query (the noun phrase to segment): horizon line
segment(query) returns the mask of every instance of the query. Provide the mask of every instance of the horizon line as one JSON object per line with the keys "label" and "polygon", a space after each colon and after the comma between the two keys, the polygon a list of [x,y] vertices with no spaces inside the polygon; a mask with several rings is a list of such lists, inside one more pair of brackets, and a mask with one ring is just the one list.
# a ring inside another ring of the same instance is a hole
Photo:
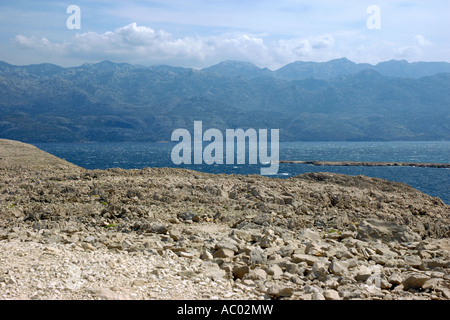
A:
{"label": "horizon line", "polygon": [[444,61],[413,61],[411,62],[406,59],[393,59],[377,62],[379,63],[374,64],[367,62],[355,62],[345,57],[333,59],[326,61],[315,61],[297,60],[286,64],[277,69],[271,69],[267,67],[261,67],[250,61],[244,60],[236,60],[230,59],[221,61],[206,67],[200,68],[180,66],[179,65],[161,64],[157,64],[145,65],[138,63],[134,64],[129,62],[119,62],[113,61],[109,59],[100,60],[96,62],[85,62],[77,65],[69,66],[64,66],[49,62],[36,63],[26,64],[13,64],[8,62],[4,60],[0,60],[0,62],[11,66],[18,67],[24,67],[44,65],[52,65],[64,69],[79,68],[85,65],[96,65],[107,62],[119,65],[122,64],[138,67],[148,68],[153,67],[161,67],[166,66],[175,68],[179,68],[195,70],[201,71],[227,62],[242,63],[247,63],[252,65],[262,70],[267,69],[273,72],[281,69],[289,65],[297,63],[308,63],[323,64],[333,62],[333,61],[344,60],[348,61],[356,65],[366,64],[374,67],[380,64],[394,61],[395,62],[405,62],[409,64],[424,63],[445,63],[450,64],[450,62]]}

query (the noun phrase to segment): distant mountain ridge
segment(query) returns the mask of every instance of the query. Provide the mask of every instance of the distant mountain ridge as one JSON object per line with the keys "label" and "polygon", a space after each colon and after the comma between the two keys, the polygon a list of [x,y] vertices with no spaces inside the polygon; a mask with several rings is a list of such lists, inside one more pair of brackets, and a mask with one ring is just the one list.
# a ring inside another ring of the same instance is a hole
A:
{"label": "distant mountain ridge", "polygon": [[[278,69],[273,71],[267,68],[261,68],[250,62],[229,60],[201,69],[201,71],[215,73],[229,77],[239,76],[251,78],[265,76],[270,76],[285,80],[300,80],[311,78],[324,80],[346,75],[355,74],[364,70],[373,70],[385,76],[408,78],[412,78],[416,79],[441,73],[450,73],[450,63],[444,62],[409,62],[405,60],[392,60],[379,63],[375,65],[367,63],[355,63],[345,58],[341,58],[323,62],[317,62],[297,61],[286,65]],[[4,72],[5,69],[18,70],[26,70],[30,73],[41,76],[45,75],[61,73],[67,70],[89,68],[96,70],[113,69],[117,70],[150,69],[159,69],[164,68],[176,70],[187,69],[191,68],[174,67],[166,65],[142,66],[125,63],[116,63],[107,60],[97,63],[86,63],[78,67],[64,68],[53,64],[47,63],[24,66],[16,66],[0,61],[0,67]]]}
{"label": "distant mountain ridge", "polygon": [[0,61],[0,138],[12,139],[26,142],[89,141],[150,141],[169,140],[174,129],[183,128],[192,130],[194,120],[202,120],[205,128],[280,128],[280,140],[376,141],[391,140],[450,140],[450,63],[390,61],[375,65],[354,63],[344,58],[323,63],[307,62],[295,62],[274,71],[256,66],[248,62],[226,61],[201,70],[163,65],[147,67],[109,61],[66,68],[50,64],[15,66]]}
{"label": "distant mountain ridge", "polygon": [[409,78],[418,78],[433,75],[439,73],[446,73],[450,72],[450,63],[442,62],[416,62],[410,63],[404,60],[391,60],[373,65],[366,63],[355,63],[345,58],[341,58],[325,62],[309,62],[299,61],[288,64],[275,71],[272,71],[266,68],[259,68],[255,65],[248,62],[230,61],[226,61],[210,67],[201,70],[206,71],[215,72],[225,76],[247,76],[251,77],[260,76],[272,76],[280,79],[289,80],[301,80],[309,78],[320,79],[330,79],[344,75],[348,75],[355,74],[364,70],[373,70],[385,76]]}

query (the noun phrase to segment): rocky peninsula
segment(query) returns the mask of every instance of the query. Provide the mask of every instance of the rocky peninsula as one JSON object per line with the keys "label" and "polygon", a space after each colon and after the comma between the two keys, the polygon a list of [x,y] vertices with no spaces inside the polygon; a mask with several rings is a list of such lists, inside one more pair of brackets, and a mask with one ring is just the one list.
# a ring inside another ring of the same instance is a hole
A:
{"label": "rocky peninsula", "polygon": [[356,177],[327,173],[311,173],[285,179],[270,178],[261,176],[215,175],[185,170],[164,168],[88,170],[76,166],[27,144],[8,140],[0,140],[0,299],[132,299],[240,299],[345,300],[349,299],[386,300],[450,300],[450,207],[437,198],[422,193],[407,185],[363,176]]}
{"label": "rocky peninsula", "polygon": [[450,168],[450,164],[446,163],[432,163],[410,162],[382,162],[360,161],[299,161],[283,160],[278,163],[303,164],[308,164],[316,166],[366,166],[370,167],[377,166],[382,166],[387,167],[392,166],[396,167],[397,166],[418,167],[437,168]]}

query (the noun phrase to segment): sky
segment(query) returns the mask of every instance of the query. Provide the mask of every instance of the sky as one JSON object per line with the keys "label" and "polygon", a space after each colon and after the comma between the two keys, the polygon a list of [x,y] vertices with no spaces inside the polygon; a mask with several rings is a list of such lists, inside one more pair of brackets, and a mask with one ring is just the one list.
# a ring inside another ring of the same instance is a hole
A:
{"label": "sky", "polygon": [[413,61],[450,61],[450,0],[349,0],[345,1],[323,0],[308,1],[286,0],[271,1],[261,0],[179,0],[127,1],[105,0],[95,1],[1,0],[0,5],[0,60],[11,64],[20,65],[51,63],[67,67],[107,60],[148,66],[162,64],[195,68],[204,68],[226,60],[246,61],[274,70],[294,61],[309,61],[322,62],[345,57],[357,63],[369,63],[374,64],[391,59]]}

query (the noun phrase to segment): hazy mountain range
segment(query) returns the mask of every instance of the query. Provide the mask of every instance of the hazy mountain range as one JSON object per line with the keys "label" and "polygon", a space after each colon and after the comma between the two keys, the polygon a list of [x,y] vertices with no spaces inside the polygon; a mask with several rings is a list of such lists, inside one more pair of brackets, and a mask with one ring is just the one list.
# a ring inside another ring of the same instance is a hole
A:
{"label": "hazy mountain range", "polygon": [[170,140],[172,131],[177,128],[193,129],[194,120],[203,120],[203,128],[233,129],[242,128],[280,129],[280,140],[342,140],[450,140],[450,63],[438,62],[424,62],[388,61],[375,65],[354,63],[344,58],[323,63],[295,62],[274,71],[245,62],[226,61],[202,70],[167,66],[148,67],[105,61],[95,64],[86,64],[76,67],[65,68],[50,64],[15,66],[0,61],[0,137],[28,142],[83,141],[149,141]]}

